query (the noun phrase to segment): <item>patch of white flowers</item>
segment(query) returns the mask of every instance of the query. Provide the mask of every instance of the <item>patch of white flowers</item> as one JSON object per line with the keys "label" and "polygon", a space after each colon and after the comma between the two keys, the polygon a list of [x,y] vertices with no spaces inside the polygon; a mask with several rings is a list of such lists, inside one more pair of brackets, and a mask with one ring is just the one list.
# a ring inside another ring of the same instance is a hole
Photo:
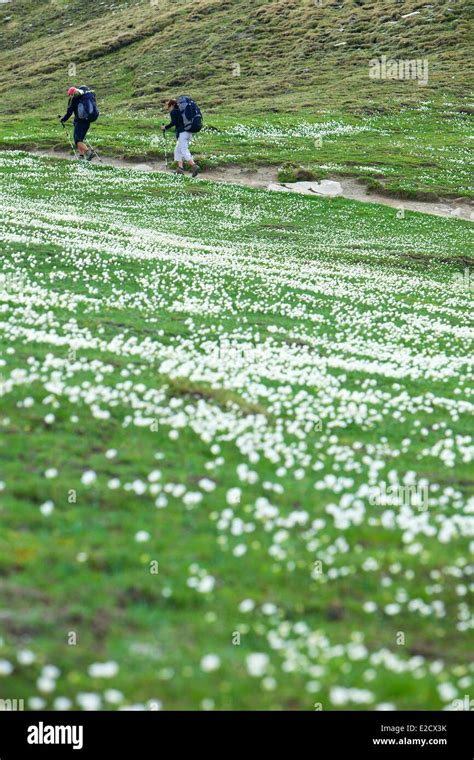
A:
{"label": "patch of white flowers", "polygon": [[[92,462],[82,461],[71,486],[85,494],[94,521],[99,493],[107,504],[124,498],[139,517],[127,537],[138,553],[167,538],[167,520],[186,519],[186,530],[207,531],[216,558],[182,556],[180,545],[173,547],[176,564],[162,590],[163,601],[185,594],[194,606],[213,606],[219,624],[241,635],[241,647],[231,654],[240,664],[239,675],[273,699],[289,678],[302,678],[308,705],[322,693],[328,707],[390,710],[399,706],[386,686],[386,673],[418,679],[445,706],[470,685],[472,668],[460,661],[414,654],[393,642],[405,620],[442,624],[448,617],[459,638],[473,630],[468,598],[473,590],[473,566],[466,557],[474,547],[474,500],[458,470],[473,463],[474,445],[466,420],[473,417],[471,330],[464,295],[452,288],[440,269],[395,268],[390,258],[410,256],[415,232],[380,224],[376,235],[354,215],[353,225],[343,223],[344,206],[334,208],[334,226],[318,222],[322,207],[312,198],[260,196],[258,205],[240,188],[224,187],[213,197],[212,220],[201,220],[202,209],[153,195],[144,207],[132,195],[147,184],[173,181],[114,170],[101,170],[101,200],[87,197],[89,176],[74,165],[65,169],[77,192],[74,204],[45,162],[13,152],[0,156],[0,167],[16,168],[3,195],[2,237],[6,272],[0,295],[0,331],[15,350],[0,359],[0,403],[15,398],[15,415],[32,415],[50,437],[60,426],[71,433],[88,424],[99,430],[113,420],[123,435],[142,436],[148,452],[150,431],[160,431],[174,455],[171,471],[165,454],[153,451],[137,473],[122,468],[121,442],[109,441]],[[0,652],[0,679],[13,679],[19,669],[34,671],[30,709],[161,709],[161,698],[137,703],[121,690],[125,666],[113,660],[86,663],[86,675],[94,686],[68,690],[67,674],[46,664],[31,641],[12,656]],[[57,497],[65,466],[47,458],[34,473],[39,490],[31,529],[60,531],[75,505]],[[300,240],[232,238],[235,230],[261,224],[278,213],[278,220],[301,229]],[[437,220],[429,236],[423,219],[417,221],[418,252],[435,257],[445,253],[451,220]],[[188,666],[206,674],[230,672],[232,658],[211,650],[212,639]],[[357,128],[331,123],[294,127],[306,137],[353,133]],[[348,613],[362,626],[374,621],[393,632],[392,642],[376,642],[347,622]],[[294,589],[304,588],[310,611],[285,612]],[[189,440],[202,457],[201,471],[185,476]],[[47,203],[24,193],[26,181],[54,191]],[[76,546],[72,559],[81,572],[88,569],[90,552]],[[258,558],[266,573],[249,587],[245,574]],[[121,207],[106,194],[126,188],[131,200]],[[292,136],[291,129],[267,128],[265,136]],[[144,330],[126,326],[129,313],[139,317]],[[238,201],[243,214],[229,220],[228,207]],[[2,472],[2,497],[15,485]],[[313,212],[316,232],[306,230],[308,208]],[[170,680],[174,673],[164,663],[160,680]],[[47,249],[54,263],[50,271],[42,264]],[[215,700],[202,699],[201,709],[214,709]],[[181,330],[171,334],[166,319],[178,323]],[[0,430],[11,425],[10,417],[0,417]],[[231,591],[240,602],[225,608]],[[106,325],[112,311],[117,317],[112,330]],[[237,133],[247,138],[254,133],[243,127]],[[331,588],[337,604],[328,607]],[[107,690],[95,685],[107,678]]]}

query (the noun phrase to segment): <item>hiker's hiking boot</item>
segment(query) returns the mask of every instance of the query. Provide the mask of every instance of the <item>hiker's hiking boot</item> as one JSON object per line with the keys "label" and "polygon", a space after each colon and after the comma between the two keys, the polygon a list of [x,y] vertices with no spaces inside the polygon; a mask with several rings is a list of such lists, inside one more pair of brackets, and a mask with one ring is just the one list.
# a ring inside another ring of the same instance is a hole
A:
{"label": "hiker's hiking boot", "polygon": [[196,164],[195,164],[192,169],[192,177],[194,178],[198,175],[201,170],[199,166]]}
{"label": "hiker's hiking boot", "polygon": [[88,161],[92,161],[93,158],[97,156],[96,152],[94,150],[90,149],[89,149],[85,155],[86,160]]}
{"label": "hiker's hiking boot", "polygon": [[185,173],[184,169],[180,167],[175,170],[175,174],[180,175],[184,175]]}

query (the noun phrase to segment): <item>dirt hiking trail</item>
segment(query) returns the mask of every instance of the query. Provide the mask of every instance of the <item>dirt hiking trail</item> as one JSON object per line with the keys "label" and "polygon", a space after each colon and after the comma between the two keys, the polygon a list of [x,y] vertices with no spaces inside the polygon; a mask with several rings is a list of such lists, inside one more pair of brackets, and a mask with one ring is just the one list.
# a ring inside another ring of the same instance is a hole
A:
{"label": "dirt hiking trail", "polygon": [[[380,193],[368,191],[364,183],[353,178],[339,177],[329,180],[284,184],[277,181],[278,168],[273,166],[250,168],[230,165],[211,169],[204,169],[196,181],[201,179],[267,189],[271,191],[289,192],[324,197],[340,197],[361,202],[387,205],[401,211],[414,211],[439,216],[474,221],[474,204],[466,198],[450,199],[440,199],[436,201],[424,201],[391,197]],[[147,172],[169,172],[164,161],[156,160],[135,160],[119,157],[106,157],[101,154],[101,160],[104,165]],[[32,154],[72,160],[76,160],[69,151],[45,150],[30,150]]]}

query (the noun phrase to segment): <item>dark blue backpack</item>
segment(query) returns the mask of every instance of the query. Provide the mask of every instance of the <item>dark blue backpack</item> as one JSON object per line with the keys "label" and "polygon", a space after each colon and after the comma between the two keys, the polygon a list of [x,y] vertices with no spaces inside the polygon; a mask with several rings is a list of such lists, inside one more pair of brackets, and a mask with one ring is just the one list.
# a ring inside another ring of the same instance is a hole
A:
{"label": "dark blue backpack", "polygon": [[178,97],[177,102],[182,118],[183,118],[184,130],[188,132],[195,133],[201,131],[203,124],[202,112],[193,99],[185,95]]}
{"label": "dark blue backpack", "polygon": [[79,119],[91,122],[96,121],[99,116],[99,111],[97,106],[95,92],[87,87],[82,87],[78,88],[83,92],[79,99],[77,114]]}

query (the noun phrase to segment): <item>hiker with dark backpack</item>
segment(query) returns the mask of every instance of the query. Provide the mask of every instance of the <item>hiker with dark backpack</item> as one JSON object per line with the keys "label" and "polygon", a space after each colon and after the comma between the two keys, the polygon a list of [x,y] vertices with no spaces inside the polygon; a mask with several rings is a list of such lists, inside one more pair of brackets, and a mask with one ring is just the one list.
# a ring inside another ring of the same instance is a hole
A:
{"label": "hiker with dark backpack", "polygon": [[74,87],[69,88],[68,93],[69,98],[68,107],[65,115],[60,120],[63,125],[74,113],[74,141],[79,153],[79,158],[91,161],[97,154],[93,150],[88,148],[84,141],[91,123],[97,120],[99,113],[96,102],[95,92],[85,85],[78,88]]}
{"label": "hiker with dark backpack", "polygon": [[190,163],[192,176],[195,178],[200,171],[200,167],[196,164],[190,151],[189,145],[193,136],[202,129],[202,114],[196,103],[190,98],[186,96],[181,96],[177,99],[171,99],[166,103],[166,107],[170,115],[170,123],[166,125],[162,124],[162,130],[164,131],[174,128],[177,140],[174,157],[178,165],[177,174],[184,174],[184,161]]}

